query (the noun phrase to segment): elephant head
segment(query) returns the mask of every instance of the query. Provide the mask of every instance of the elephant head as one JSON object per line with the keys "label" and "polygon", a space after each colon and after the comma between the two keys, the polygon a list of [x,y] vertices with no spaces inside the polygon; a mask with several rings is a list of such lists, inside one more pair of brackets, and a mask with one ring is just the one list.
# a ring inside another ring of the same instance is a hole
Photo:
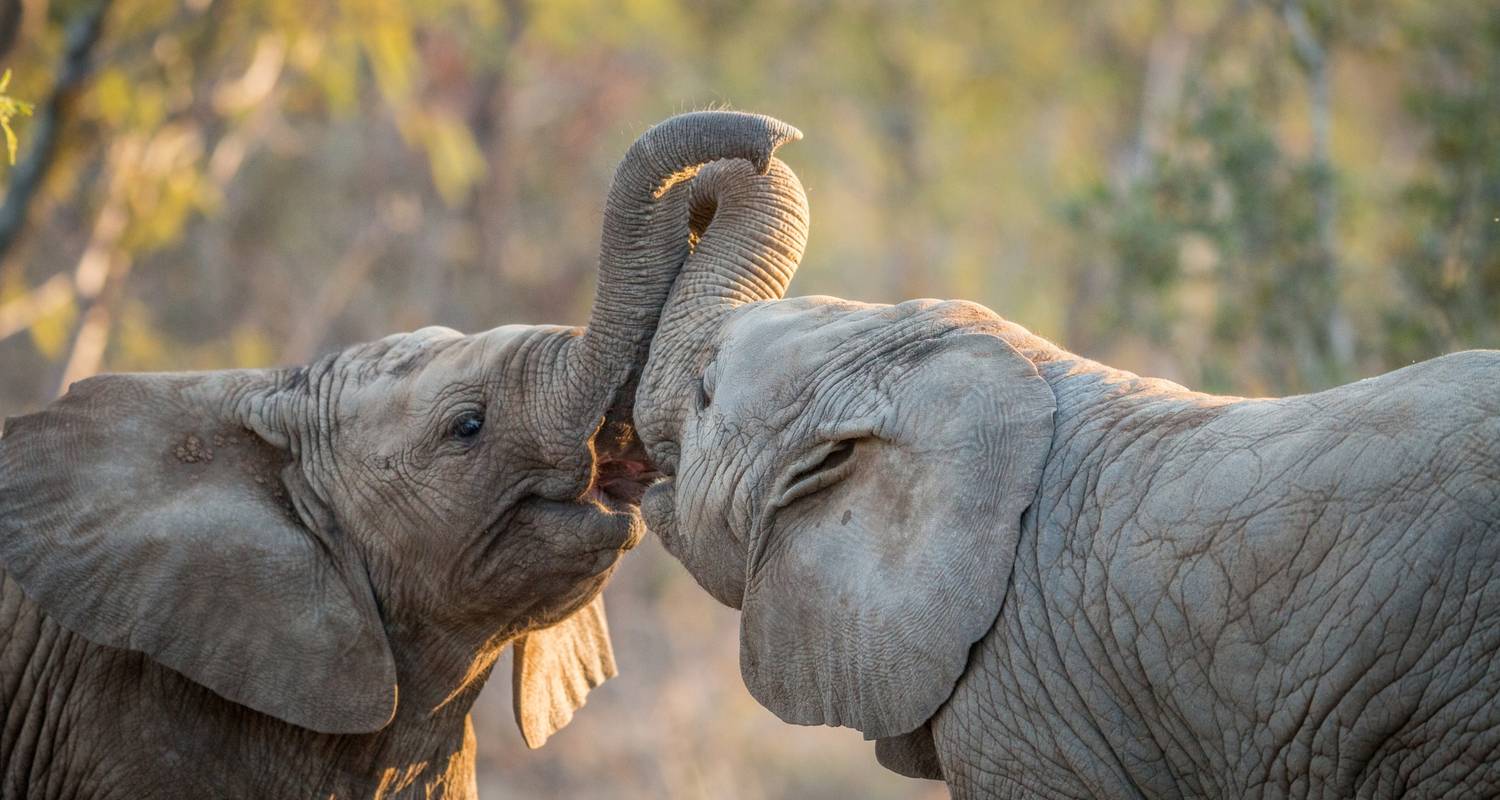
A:
{"label": "elephant head", "polygon": [[710,112],[681,115],[650,129],[631,147],[615,175],[604,214],[598,294],[586,329],[509,325],[473,336],[435,327],[347,349],[303,367],[199,373],[107,375],[81,382],[40,413],[7,421],[0,445],[0,563],[48,615],[91,642],[142,653],[231,701],[312,731],[342,734],[380,731],[398,714],[424,715],[483,681],[504,643],[516,642],[517,717],[528,744],[539,746],[614,668],[598,594],[617,559],[641,534],[636,504],[648,478],[628,427],[634,385],[661,309],[689,247],[686,182],[705,161],[744,158],[747,169],[765,171],[777,146],[800,135],[788,125],[754,114]]}
{"label": "elephant head", "polygon": [[648,526],[716,599],[741,611],[741,671],[751,694],[787,722],[854,727],[870,738],[901,736],[922,726],[950,695],[974,644],[993,624],[1004,596],[1023,514],[1033,500],[1050,445],[1055,398],[1025,350],[1033,337],[975,304],[918,301],[883,307],[817,296],[779,301],[806,236],[807,213],[796,178],[778,166],[762,177],[739,165],[716,166],[694,182],[692,219],[701,237],[668,302],[637,392],[636,421],[645,445],[666,476],[649,490],[643,504]]}

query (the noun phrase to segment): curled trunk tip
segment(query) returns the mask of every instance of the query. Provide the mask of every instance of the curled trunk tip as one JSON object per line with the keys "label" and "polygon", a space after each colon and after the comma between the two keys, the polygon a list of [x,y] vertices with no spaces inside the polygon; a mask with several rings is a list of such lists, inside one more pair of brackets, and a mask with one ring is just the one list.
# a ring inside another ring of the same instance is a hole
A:
{"label": "curled trunk tip", "polygon": [[709,162],[731,159],[747,162],[760,174],[768,174],[778,147],[803,136],[795,127],[767,116],[743,112],[702,111],[676,115],[648,129],[632,144],[614,174],[604,211],[596,298],[585,333],[567,349],[560,390],[566,401],[545,400],[559,411],[556,463],[571,464],[607,412],[616,417],[633,404],[633,389],[673,284],[690,252],[687,179]]}

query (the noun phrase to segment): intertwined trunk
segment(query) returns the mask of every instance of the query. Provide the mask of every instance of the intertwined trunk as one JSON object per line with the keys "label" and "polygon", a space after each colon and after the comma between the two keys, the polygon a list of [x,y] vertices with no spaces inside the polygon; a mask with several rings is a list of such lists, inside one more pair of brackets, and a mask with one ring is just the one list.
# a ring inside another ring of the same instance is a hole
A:
{"label": "intertwined trunk", "polygon": [[567,464],[577,458],[581,444],[590,438],[607,412],[613,418],[626,419],[631,404],[630,389],[646,357],[662,309],[690,249],[687,182],[705,162],[733,159],[750,174],[766,172],[779,145],[801,137],[795,128],[766,116],[734,112],[696,112],[676,116],[650,129],[634,143],[617,169],[605,207],[597,295],[586,331],[565,350],[563,362],[553,380],[539,382],[548,395],[537,400],[552,411],[550,429],[561,434],[543,445],[556,463]]}
{"label": "intertwined trunk", "polygon": [[668,474],[675,472],[678,452],[678,425],[692,396],[694,372],[702,368],[696,357],[704,342],[713,337],[725,315],[736,307],[752,302],[782,298],[806,248],[810,216],[803,188],[794,173],[779,160],[773,160],[761,175],[742,162],[719,162],[708,167],[692,182],[690,215],[695,245],[671,292],[638,394],[636,424],[654,462]]}

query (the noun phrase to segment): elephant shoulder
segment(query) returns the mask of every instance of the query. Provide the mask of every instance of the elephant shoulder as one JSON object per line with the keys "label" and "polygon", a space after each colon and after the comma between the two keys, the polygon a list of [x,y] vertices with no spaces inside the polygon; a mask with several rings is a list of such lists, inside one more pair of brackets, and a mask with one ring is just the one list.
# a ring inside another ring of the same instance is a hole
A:
{"label": "elephant shoulder", "polygon": [[1404,464],[1409,470],[1430,471],[1435,474],[1474,473],[1475,467],[1500,482],[1500,350],[1470,350],[1438,357],[1326,392],[1307,398],[1320,417],[1318,426],[1328,433],[1328,439],[1379,444],[1382,451],[1369,456],[1397,468]]}
{"label": "elephant shoulder", "polygon": [[1241,423],[1239,432],[1253,435],[1226,438],[1226,443],[1250,444],[1242,452],[1231,452],[1226,461],[1253,463],[1266,497],[1281,497],[1285,492],[1345,501],[1353,506],[1390,512],[1389,505],[1409,500],[1421,505],[1425,496],[1436,491],[1449,500],[1469,497],[1492,498],[1500,487],[1500,351],[1476,350],[1450,354],[1319,393],[1269,401],[1251,401],[1230,415]]}
{"label": "elephant shoulder", "polygon": [[1325,393],[1339,407],[1353,412],[1366,411],[1376,415],[1410,411],[1414,427],[1425,428],[1441,427],[1444,422],[1468,422],[1500,414],[1500,356],[1500,350],[1470,350],[1445,355],[1410,365],[1384,374],[1342,386]]}
{"label": "elephant shoulder", "polygon": [[1133,480],[1125,487],[1142,486],[1141,502],[1120,512],[1176,526],[1191,527],[1266,511],[1285,512],[1290,497],[1310,506],[1331,501],[1369,509],[1383,508],[1395,498],[1414,496],[1412,487],[1435,487],[1442,478],[1485,490],[1500,483],[1500,351],[1475,350],[1452,354],[1321,392],[1276,399],[1240,399],[1200,404],[1196,422],[1157,444],[1145,480]]}
{"label": "elephant shoulder", "polygon": [[1500,350],[1470,350],[1447,355],[1416,365],[1431,373],[1427,378],[1427,384],[1444,389],[1446,394],[1433,396],[1450,398],[1458,408],[1478,412],[1478,416],[1494,420],[1500,416]]}

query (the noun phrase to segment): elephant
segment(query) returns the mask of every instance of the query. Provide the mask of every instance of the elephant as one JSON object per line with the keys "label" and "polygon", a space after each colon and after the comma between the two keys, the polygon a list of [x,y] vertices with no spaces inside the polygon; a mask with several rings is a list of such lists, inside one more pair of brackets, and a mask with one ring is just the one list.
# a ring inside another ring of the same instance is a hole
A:
{"label": "elephant", "polygon": [[0,446],[0,794],[6,797],[474,797],[475,742],[468,711],[506,644],[513,644],[516,720],[528,745],[540,746],[615,669],[600,593],[618,558],[644,535],[637,504],[652,474],[629,425],[634,388],[666,296],[688,251],[687,182],[703,163],[731,158],[763,171],[777,147],[801,135],[777,119],[744,113],[696,111],[653,126],[631,146],[615,174],[604,212],[597,296],[586,327],[505,325],[473,336],[433,327],[358,345],[295,368],[100,376],[82,381],[39,413],[7,420]]}
{"label": "elephant", "polygon": [[689,213],[695,248],[675,282],[639,382],[634,422],[661,477],[642,500],[647,526],[713,598],[740,611],[740,673],[754,698],[788,723],[852,727],[874,741],[878,762],[904,775],[945,780],[953,797],[1474,797],[1500,794],[1500,352],[1458,352],[1319,393],[1280,398],[1214,396],[1107,366],[1070,352],[973,302],[921,300],[883,306],[818,296],[782,299],[808,239],[809,213],[796,177],[780,165],[764,177],[738,163],[709,166],[694,179]]}

